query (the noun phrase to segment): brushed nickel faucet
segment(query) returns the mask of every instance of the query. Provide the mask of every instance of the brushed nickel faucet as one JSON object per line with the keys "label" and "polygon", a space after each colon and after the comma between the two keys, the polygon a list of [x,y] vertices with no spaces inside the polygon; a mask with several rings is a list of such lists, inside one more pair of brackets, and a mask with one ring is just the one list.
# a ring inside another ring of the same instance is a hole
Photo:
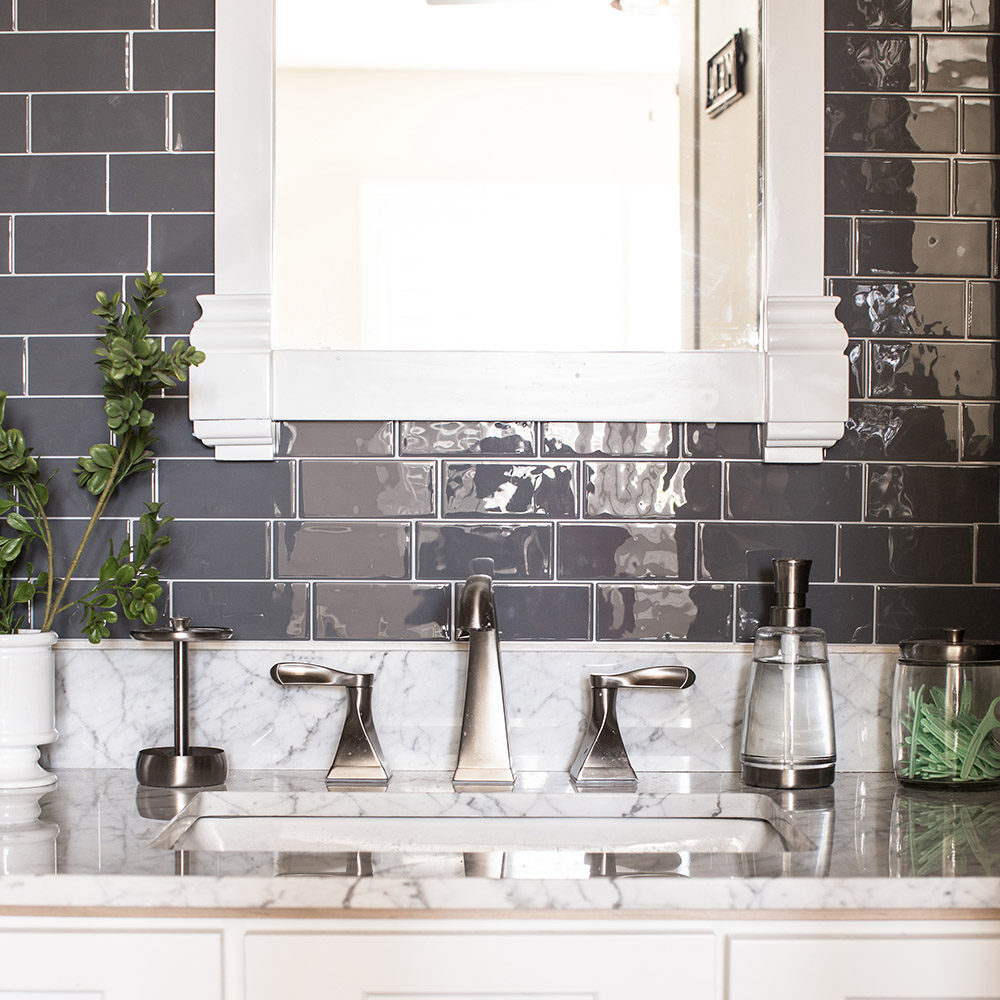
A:
{"label": "brushed nickel faucet", "polygon": [[513,785],[515,775],[511,762],[501,669],[498,625],[492,585],[494,562],[488,558],[478,558],[470,562],[470,573],[459,600],[457,622],[458,631],[469,633],[466,689],[457,766],[452,779],[457,784]]}

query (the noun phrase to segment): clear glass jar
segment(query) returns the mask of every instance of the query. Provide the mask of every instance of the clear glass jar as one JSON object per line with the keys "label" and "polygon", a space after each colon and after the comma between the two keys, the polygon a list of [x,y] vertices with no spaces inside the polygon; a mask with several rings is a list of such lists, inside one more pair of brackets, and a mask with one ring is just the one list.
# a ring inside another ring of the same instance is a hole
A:
{"label": "clear glass jar", "polygon": [[892,698],[891,734],[895,775],[900,782],[916,785],[961,788],[984,788],[1000,784],[1000,643],[965,640],[963,630],[952,630],[945,638],[910,640],[900,644],[900,656],[896,666]]}

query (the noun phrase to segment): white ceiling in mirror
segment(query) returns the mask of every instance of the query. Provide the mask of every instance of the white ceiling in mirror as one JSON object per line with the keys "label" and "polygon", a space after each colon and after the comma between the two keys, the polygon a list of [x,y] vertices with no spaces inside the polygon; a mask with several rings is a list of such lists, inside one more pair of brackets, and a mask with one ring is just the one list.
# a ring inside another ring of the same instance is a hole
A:
{"label": "white ceiling in mirror", "polygon": [[[766,424],[766,461],[818,461],[823,447],[841,436],[847,407],[846,334],[833,315],[834,300],[823,295],[822,262],[823,191],[822,182],[822,5],[792,0],[761,0],[764,61],[764,206],[762,252],[764,349],[667,353],[564,352],[527,355],[517,352],[394,351],[285,348],[272,329],[273,124],[274,0],[216,0],[216,294],[200,297],[204,312],[191,337],[209,356],[192,378],[191,411],[196,433],[222,459],[264,459],[272,457],[275,421],[437,417],[474,420],[490,414],[514,419],[747,421]],[[692,0],[687,5],[727,2],[731,0]],[[630,18],[650,25],[654,18]]]}

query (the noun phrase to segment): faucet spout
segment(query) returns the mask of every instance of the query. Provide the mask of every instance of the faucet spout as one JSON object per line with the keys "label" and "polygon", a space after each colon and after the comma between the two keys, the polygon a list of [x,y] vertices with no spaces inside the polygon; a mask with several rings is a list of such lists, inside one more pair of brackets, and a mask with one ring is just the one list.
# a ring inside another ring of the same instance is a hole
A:
{"label": "faucet spout", "polygon": [[500,649],[496,611],[492,588],[493,561],[477,558],[470,567],[472,572],[465,584],[459,603],[457,628],[469,633],[466,688],[458,760],[452,781],[457,784],[512,785],[515,776],[512,768],[502,679]]}

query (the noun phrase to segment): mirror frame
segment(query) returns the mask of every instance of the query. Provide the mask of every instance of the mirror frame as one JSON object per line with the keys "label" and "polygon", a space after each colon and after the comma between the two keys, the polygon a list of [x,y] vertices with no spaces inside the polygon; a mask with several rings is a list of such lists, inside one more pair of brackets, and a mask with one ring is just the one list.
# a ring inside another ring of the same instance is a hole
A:
{"label": "mirror frame", "polygon": [[761,350],[684,351],[672,353],[521,354],[497,352],[391,352],[284,349],[276,342],[271,320],[274,129],[274,11],[276,0],[216,0],[215,292],[197,297],[203,311],[190,336],[208,359],[191,374],[190,411],[195,433],[222,460],[268,460],[274,457],[277,424],[283,421],[506,418],[519,420],[745,422],[764,424],[765,462],[815,462],[843,433],[848,403],[847,334],[833,313],[838,299],[824,295],[824,152],[823,4],[798,0],[761,0],[763,169]]}

